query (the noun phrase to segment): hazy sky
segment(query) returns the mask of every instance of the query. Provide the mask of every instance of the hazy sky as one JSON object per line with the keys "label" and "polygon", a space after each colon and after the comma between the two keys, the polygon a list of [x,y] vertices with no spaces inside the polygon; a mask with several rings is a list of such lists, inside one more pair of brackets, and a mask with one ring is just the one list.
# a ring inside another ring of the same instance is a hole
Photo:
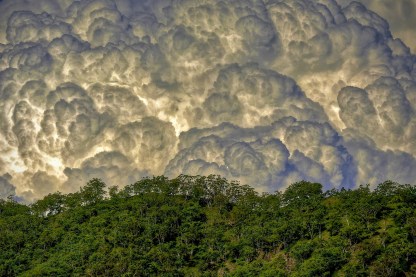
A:
{"label": "hazy sky", "polygon": [[408,49],[416,45],[411,28],[416,25],[414,1],[363,1],[365,5],[347,0],[226,0],[95,0],[83,1],[61,0],[2,0],[0,8],[0,198],[14,193],[28,202],[55,191],[73,192],[93,177],[101,178],[109,185],[127,185],[145,176],[164,174],[172,178],[180,174],[216,174],[251,185],[260,191],[274,191],[302,179],[320,182],[327,188],[354,187],[366,183],[373,185],[388,179],[410,184],[416,180],[416,58]]}

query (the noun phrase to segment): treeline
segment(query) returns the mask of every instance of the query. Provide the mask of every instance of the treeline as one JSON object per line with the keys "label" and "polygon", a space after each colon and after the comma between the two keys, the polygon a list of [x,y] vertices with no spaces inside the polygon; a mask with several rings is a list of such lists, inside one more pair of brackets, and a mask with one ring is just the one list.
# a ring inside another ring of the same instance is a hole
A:
{"label": "treeline", "polygon": [[229,181],[218,176],[180,176],[172,180],[162,176],[141,180],[122,189],[115,187],[108,188],[100,179],[93,179],[76,193],[69,194],[53,193],[30,205],[19,204],[12,199],[0,200],[0,276],[7,276],[362,276],[416,276],[416,187],[387,181],[370,190],[366,185],[354,190],[334,190],[323,192],[321,184],[302,181],[291,185],[283,192],[259,195],[253,188]]}

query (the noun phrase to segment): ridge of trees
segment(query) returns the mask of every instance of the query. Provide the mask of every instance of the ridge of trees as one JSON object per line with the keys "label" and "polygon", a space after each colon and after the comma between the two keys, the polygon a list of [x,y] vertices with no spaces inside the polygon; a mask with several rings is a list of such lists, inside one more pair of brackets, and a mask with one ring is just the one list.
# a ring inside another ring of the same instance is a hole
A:
{"label": "ridge of trees", "polygon": [[229,181],[219,176],[190,176],[182,175],[171,180],[163,176],[146,178],[120,189],[116,187],[108,187],[99,179],[93,179],[77,192],[68,194],[52,193],[30,205],[22,205],[11,198],[0,201],[0,276],[416,276],[416,188],[408,184],[404,185],[389,181],[380,184],[372,191],[368,185],[352,190],[340,189],[323,192],[321,184],[303,181],[292,184],[283,192],[258,194],[253,188]]}

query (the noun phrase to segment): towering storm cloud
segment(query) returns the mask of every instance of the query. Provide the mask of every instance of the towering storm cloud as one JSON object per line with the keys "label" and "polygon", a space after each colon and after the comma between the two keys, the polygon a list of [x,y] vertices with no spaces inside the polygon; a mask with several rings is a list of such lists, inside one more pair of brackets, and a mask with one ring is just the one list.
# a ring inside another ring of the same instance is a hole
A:
{"label": "towering storm cloud", "polygon": [[354,187],[363,183],[374,184],[389,179],[408,184],[416,178],[416,132],[416,58],[405,44],[390,33],[389,22],[359,2],[339,0],[238,0],[234,1],[159,0],[145,1],[123,0],[54,1],[50,0],[2,0],[0,8],[0,197],[16,194],[29,202],[53,191],[72,192],[94,177],[101,178],[110,185],[126,185],[142,177],[163,174],[172,177],[182,174],[217,174],[252,185],[260,191],[283,189],[292,182],[304,179],[320,182],[327,188]]}

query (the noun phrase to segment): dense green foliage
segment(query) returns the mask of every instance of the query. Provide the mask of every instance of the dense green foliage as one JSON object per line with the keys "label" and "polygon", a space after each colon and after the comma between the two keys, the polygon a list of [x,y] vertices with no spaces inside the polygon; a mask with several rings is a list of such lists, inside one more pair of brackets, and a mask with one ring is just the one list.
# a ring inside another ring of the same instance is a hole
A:
{"label": "dense green foliage", "polygon": [[0,201],[0,276],[234,276],[416,276],[416,188],[409,185],[401,185],[391,182],[382,183],[373,192],[366,185],[354,190],[329,191],[324,193],[320,184],[304,182],[295,183],[283,192],[259,195],[250,187],[231,182],[217,176],[201,177],[180,176],[172,180],[162,177],[141,180],[120,190],[115,187],[106,188],[104,183],[97,179],[93,179],[77,193],[65,195],[58,193],[51,194],[29,206],[17,203],[11,199]]}

